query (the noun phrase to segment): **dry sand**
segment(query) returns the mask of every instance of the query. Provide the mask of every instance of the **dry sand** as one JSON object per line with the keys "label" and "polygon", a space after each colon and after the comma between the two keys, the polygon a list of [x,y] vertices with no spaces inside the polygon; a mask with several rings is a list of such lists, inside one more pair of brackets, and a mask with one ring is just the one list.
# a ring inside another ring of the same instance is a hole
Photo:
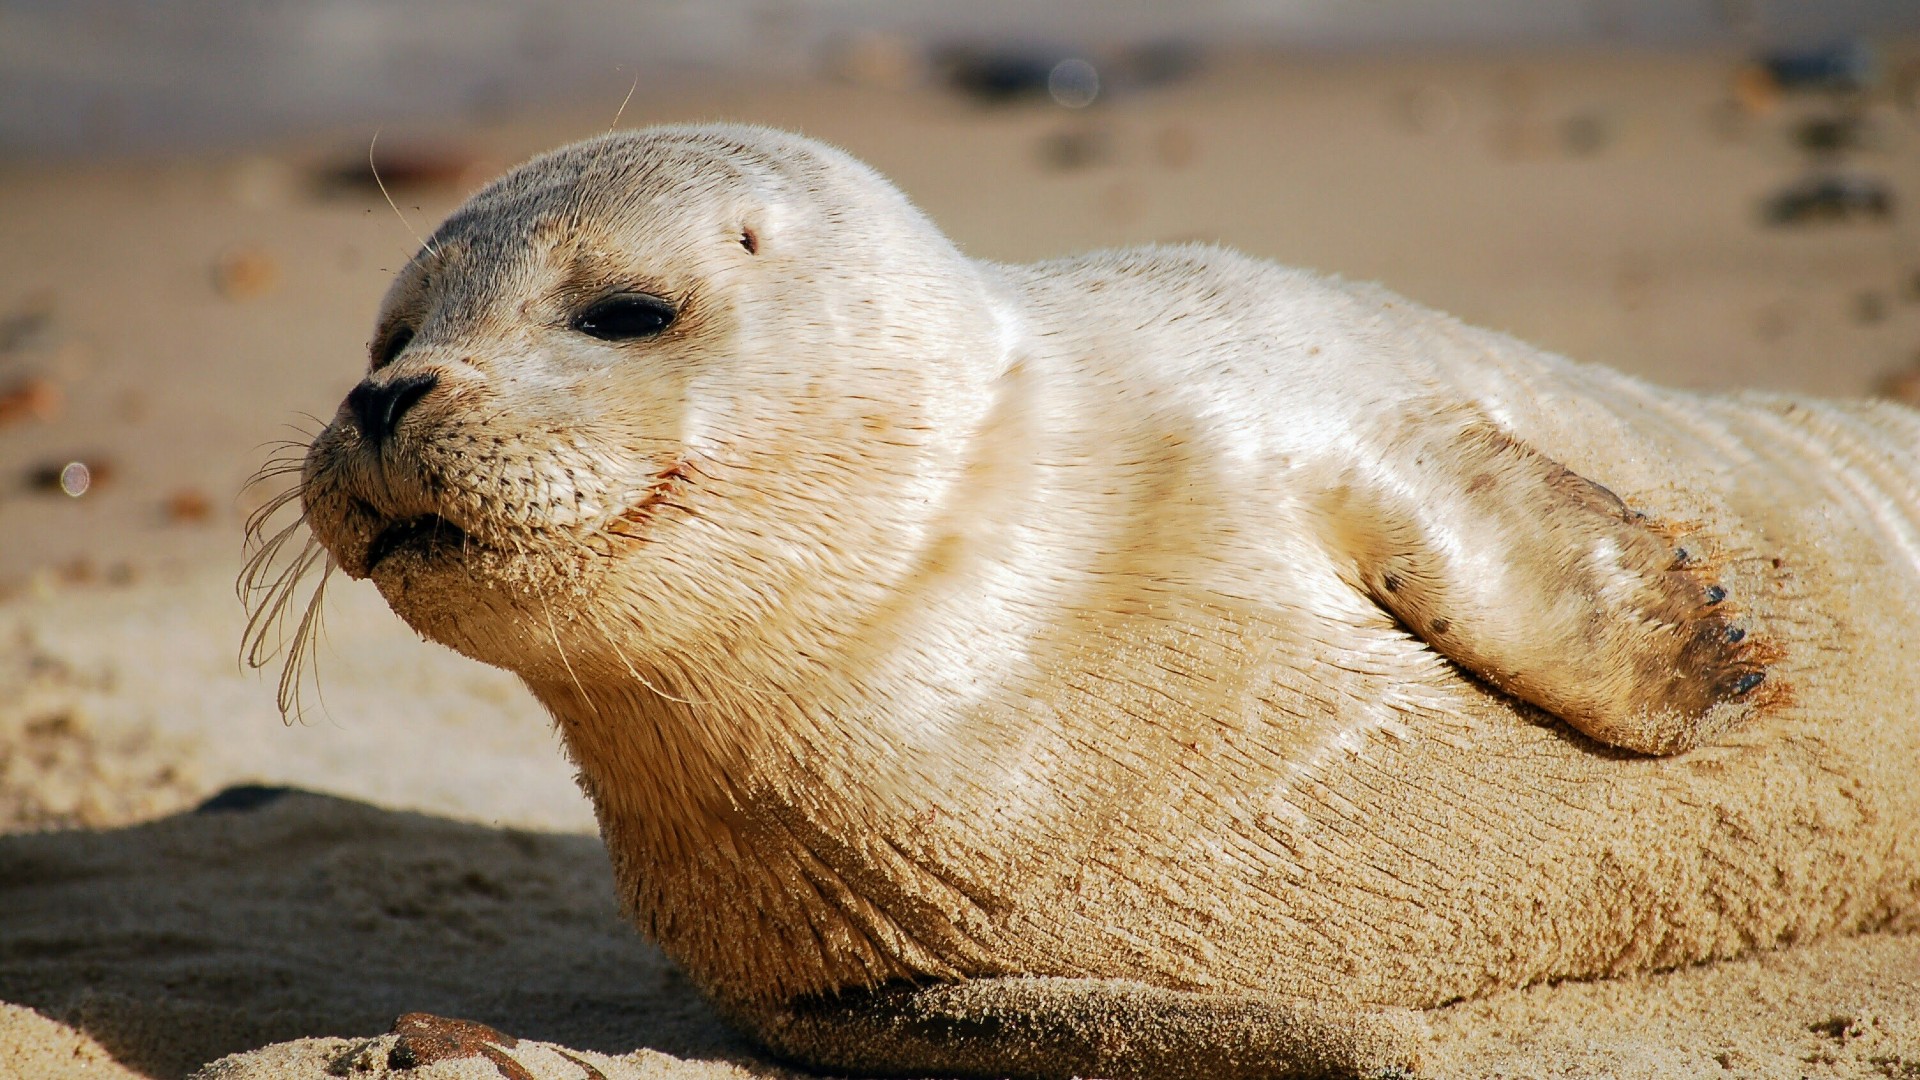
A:
{"label": "dry sand", "polygon": [[[365,154],[364,131],[194,160],[0,169],[0,831],[0,1019],[0,1077],[181,1077],[220,1056],[296,1039],[207,1069],[207,1078],[383,1076],[395,1016],[415,1009],[477,1019],[524,1041],[510,1051],[537,1076],[786,1076],[721,1028],[667,963],[617,918],[604,854],[545,719],[511,678],[416,641],[364,585],[333,592],[321,687],[304,723],[282,725],[270,681],[235,670],[244,615],[232,595],[243,514],[264,497],[239,486],[303,412],[326,414],[359,376],[373,305],[415,238],[374,191],[314,182]],[[1920,218],[1786,231],[1759,225],[1757,202],[1806,168],[1788,133],[1806,103],[1755,114],[1729,104],[1729,56],[1297,59],[1220,55],[1193,78],[1071,112],[1048,105],[989,108],[869,64],[863,81],[702,87],[631,102],[622,123],[729,117],[790,126],[844,145],[894,177],[974,255],[1020,260],[1120,243],[1201,238],[1387,285],[1463,317],[1674,384],[1860,394],[1920,363]],[[1625,982],[1541,987],[1437,1011],[1429,1072],[1439,1076],[1920,1076],[1920,939],[1870,935]],[[383,134],[382,145],[436,156],[394,192],[412,228],[424,231],[488,170],[607,125],[617,100],[589,111]],[[1920,117],[1883,102],[1867,110],[1878,141],[1854,162],[1920,200]],[[236,782],[311,789],[240,808],[193,814],[198,801]],[[405,1072],[408,1077],[506,1075],[478,1056]],[[77,459],[93,466],[92,489],[69,498],[46,473]]]}

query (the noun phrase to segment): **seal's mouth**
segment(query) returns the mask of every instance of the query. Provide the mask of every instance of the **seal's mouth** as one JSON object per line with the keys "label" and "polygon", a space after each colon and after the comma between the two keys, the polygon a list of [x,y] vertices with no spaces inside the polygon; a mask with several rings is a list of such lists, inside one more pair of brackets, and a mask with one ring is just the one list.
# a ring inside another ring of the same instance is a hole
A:
{"label": "seal's mouth", "polygon": [[467,538],[464,530],[437,514],[427,514],[390,522],[375,536],[366,553],[365,562],[366,571],[370,573],[387,558],[405,551],[413,551],[425,556],[440,550],[464,546]]}

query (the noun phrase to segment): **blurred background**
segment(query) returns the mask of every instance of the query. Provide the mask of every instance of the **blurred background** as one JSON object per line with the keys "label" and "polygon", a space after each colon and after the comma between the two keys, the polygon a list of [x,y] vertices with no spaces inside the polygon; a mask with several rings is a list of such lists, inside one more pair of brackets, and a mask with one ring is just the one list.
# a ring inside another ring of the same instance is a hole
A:
{"label": "blurred background", "polygon": [[113,824],[178,808],[237,778],[289,782],[450,815],[554,828],[592,827],[542,719],[513,680],[413,640],[366,585],[334,583],[318,701],[303,723],[281,725],[271,681],[235,665],[245,613],[233,594],[244,518],[273,492],[242,487],[279,439],[304,439],[362,374],[372,314],[393,269],[466,193],[520,158],[617,125],[725,118],[790,127],[844,146],[891,176],[974,256],[1021,261],[1112,245],[1200,239],[1363,280],[1564,352],[1683,387],[1920,396],[1920,4],[1910,0],[1213,0],[1049,4],[855,0],[488,2],[448,0],[0,0],[0,828]]}

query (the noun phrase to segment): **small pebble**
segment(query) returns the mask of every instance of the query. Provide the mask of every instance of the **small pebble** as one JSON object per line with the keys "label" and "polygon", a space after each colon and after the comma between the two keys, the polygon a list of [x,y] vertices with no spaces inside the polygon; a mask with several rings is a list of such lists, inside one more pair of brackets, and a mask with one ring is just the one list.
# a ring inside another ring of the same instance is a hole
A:
{"label": "small pebble", "polygon": [[1732,85],[1732,99],[1746,115],[1758,117],[1769,116],[1779,108],[1783,94],[1779,84],[1767,69],[1759,65],[1749,65],[1743,67],[1737,72]]}
{"label": "small pebble", "polygon": [[111,479],[115,470],[111,463],[96,459],[89,461],[75,460],[59,462],[43,462],[29,468],[26,478],[27,484],[33,490],[51,494],[63,494],[77,498],[97,488]]}
{"label": "small pebble", "polygon": [[1904,369],[1885,376],[1880,382],[1878,390],[1882,396],[1920,409],[1920,357],[1916,357],[1915,362]]}
{"label": "small pebble", "polygon": [[49,421],[58,416],[64,403],[64,398],[59,386],[51,380],[41,376],[29,376],[0,391],[0,426],[28,420]]}
{"label": "small pebble", "polygon": [[269,293],[279,284],[280,265],[273,256],[257,248],[248,248],[231,251],[217,259],[212,268],[212,279],[215,290],[226,299],[236,301],[252,299]]}
{"label": "small pebble", "polygon": [[1040,150],[1043,163],[1052,170],[1065,171],[1085,168],[1108,161],[1112,154],[1111,139],[1103,129],[1096,127],[1076,126],[1051,133],[1042,139]]}
{"label": "small pebble", "polygon": [[[1170,169],[1182,169],[1193,163],[1198,153],[1197,142],[1190,128],[1182,124],[1169,124],[1161,129],[1155,136],[1153,144],[1155,155],[1160,164]],[[1920,288],[1920,275],[1916,275],[1916,288]]]}
{"label": "small pebble", "polygon": [[212,519],[213,503],[204,492],[193,488],[176,489],[169,495],[164,505],[165,516],[170,522],[178,524],[200,524]]}
{"label": "small pebble", "polygon": [[1606,115],[1595,112],[1581,112],[1568,117],[1560,123],[1560,139],[1563,150],[1571,156],[1589,157],[1598,155],[1614,142],[1614,125]]}
{"label": "small pebble", "polygon": [[0,354],[45,350],[53,343],[54,334],[53,301],[51,295],[43,294],[36,297],[20,310],[0,316]]}

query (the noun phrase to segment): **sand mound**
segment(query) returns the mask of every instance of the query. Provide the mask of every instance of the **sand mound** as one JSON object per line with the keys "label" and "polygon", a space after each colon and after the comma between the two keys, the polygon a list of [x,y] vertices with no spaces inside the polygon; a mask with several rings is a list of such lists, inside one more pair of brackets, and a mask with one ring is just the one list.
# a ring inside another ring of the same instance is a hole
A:
{"label": "sand mound", "polygon": [[[789,1075],[724,1028],[675,969],[618,917],[604,851],[594,837],[499,829],[273,787],[230,788],[195,811],[124,829],[43,832],[0,837],[0,998],[28,1008],[0,1007],[0,1068],[22,1077],[187,1075],[203,1063],[234,1054],[197,1074],[205,1079],[508,1076],[483,1054],[391,1070],[394,1019],[413,1010],[480,1021],[505,1033],[497,1050],[537,1078],[580,1080],[584,1061],[606,1077]],[[1920,1078],[1920,936],[1888,934],[1830,941],[1735,962],[1618,982],[1540,987],[1436,1011],[1428,1073],[1444,1077],[1680,1076]]]}
{"label": "sand mound", "polygon": [[[481,1020],[519,1035],[615,1054],[641,1046],[708,1057],[741,1054],[745,1049],[707,1012],[680,975],[617,916],[604,852],[594,837],[493,829],[274,788],[238,788],[210,801],[208,808],[121,830],[51,832],[0,837],[0,999],[26,1005],[81,1032],[140,1074],[173,1078],[224,1055],[306,1035],[376,1035],[413,1009]],[[0,1046],[20,1042],[21,1016],[12,1012],[0,1021]]]}

